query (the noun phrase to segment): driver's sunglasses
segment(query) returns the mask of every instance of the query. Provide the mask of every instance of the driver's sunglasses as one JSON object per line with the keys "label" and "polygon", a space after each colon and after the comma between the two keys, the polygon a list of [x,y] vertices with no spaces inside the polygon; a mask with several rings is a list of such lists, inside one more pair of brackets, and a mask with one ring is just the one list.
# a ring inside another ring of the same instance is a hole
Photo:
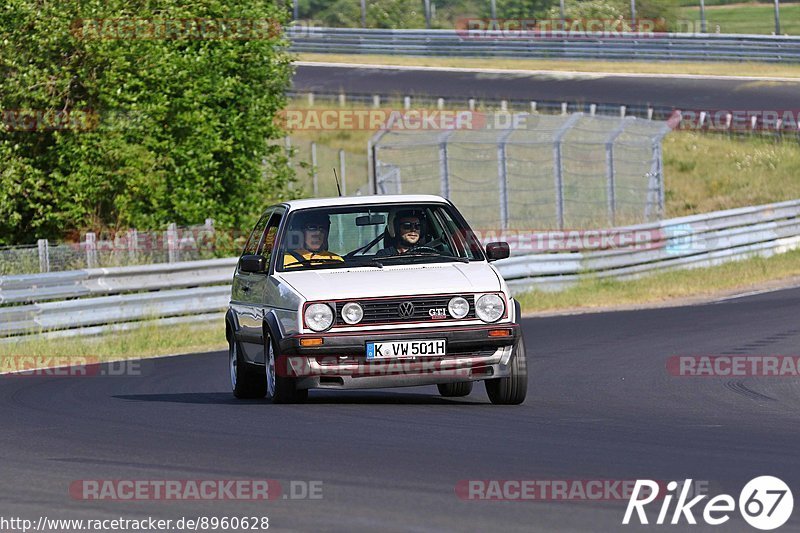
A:
{"label": "driver's sunglasses", "polygon": [[323,225],[308,224],[303,226],[304,230],[309,231],[327,231],[327,226]]}
{"label": "driver's sunglasses", "polygon": [[406,231],[412,230],[412,229],[416,230],[420,230],[421,228],[421,223],[403,222],[401,223],[400,224],[400,229]]}

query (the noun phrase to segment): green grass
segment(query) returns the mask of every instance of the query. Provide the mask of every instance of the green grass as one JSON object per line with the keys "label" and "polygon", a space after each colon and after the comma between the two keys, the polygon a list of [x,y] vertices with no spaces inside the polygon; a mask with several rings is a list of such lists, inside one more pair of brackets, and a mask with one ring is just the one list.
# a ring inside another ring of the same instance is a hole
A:
{"label": "green grass", "polygon": [[[735,5],[714,6],[706,8],[707,28],[708,33],[732,33],[771,34],[775,32],[774,13],[774,6],[761,4],[733,4]],[[791,35],[795,36],[800,35],[800,5],[794,4],[782,4],[780,10],[781,34]],[[700,14],[699,7],[683,7],[680,12],[681,18],[696,21],[700,21]]]}
{"label": "green grass", "polygon": [[767,258],[756,257],[712,267],[671,271],[650,275],[639,279],[623,281],[587,277],[578,284],[561,292],[532,291],[517,296],[524,312],[529,313],[600,308],[612,306],[630,306],[650,304],[661,304],[682,299],[706,297],[737,291],[745,291],[759,287],[766,283],[800,276],[800,249]]}
{"label": "green grass", "polygon": [[166,326],[158,326],[154,321],[136,330],[85,337],[43,339],[26,339],[11,343],[0,343],[0,372],[15,367],[15,357],[26,357],[30,356],[60,358],[85,358],[91,362],[103,362],[134,358],[145,358],[180,353],[201,352],[226,349],[225,330],[222,314],[218,323],[201,326],[184,325]]}

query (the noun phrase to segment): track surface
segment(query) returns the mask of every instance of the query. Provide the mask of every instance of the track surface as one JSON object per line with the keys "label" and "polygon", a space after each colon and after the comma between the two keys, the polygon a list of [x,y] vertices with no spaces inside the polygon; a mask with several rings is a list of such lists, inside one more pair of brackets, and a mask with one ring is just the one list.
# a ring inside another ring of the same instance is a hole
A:
{"label": "track surface", "polygon": [[629,105],[648,105],[674,107],[678,109],[707,110],[753,111],[766,109],[783,111],[797,109],[797,96],[800,92],[800,82],[772,82],[743,80],[696,79],[587,74],[573,76],[561,74],[550,76],[542,74],[478,73],[404,69],[384,69],[302,65],[297,67],[292,89],[299,92],[345,93],[350,94],[421,95],[454,99],[464,101],[469,98],[499,100],[561,101]]}
{"label": "track surface", "polygon": [[[0,377],[0,516],[82,518],[268,515],[274,531],[634,531],[640,528],[619,526],[626,504],[618,502],[479,502],[459,500],[453,491],[457,481],[468,479],[708,479],[712,492],[737,495],[746,481],[759,475],[776,474],[793,487],[796,503],[800,506],[800,384],[793,378],[682,378],[667,375],[665,359],[674,354],[797,354],[800,341],[800,288],[701,306],[533,319],[523,321],[532,371],[528,401],[520,407],[490,406],[481,385],[466,399],[452,401],[439,398],[434,387],[348,392],[313,391],[308,405],[279,406],[260,401],[235,401],[228,391],[226,353],[165,358],[149,362],[142,377]],[[269,478],[281,480],[322,480],[323,500],[256,502],[127,502],[71,500],[67,490],[72,481],[82,479],[196,479]],[[712,531],[752,531],[735,512],[730,522]],[[794,516],[780,531],[800,531],[800,510]],[[702,531],[685,525],[654,527],[658,529]]]}

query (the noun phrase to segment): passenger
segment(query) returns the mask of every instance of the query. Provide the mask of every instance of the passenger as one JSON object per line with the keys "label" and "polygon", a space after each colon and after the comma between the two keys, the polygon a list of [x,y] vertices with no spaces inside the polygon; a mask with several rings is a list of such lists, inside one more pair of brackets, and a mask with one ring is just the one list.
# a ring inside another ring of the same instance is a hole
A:
{"label": "passenger", "polygon": [[294,268],[310,264],[322,264],[345,260],[339,255],[328,251],[328,236],[330,228],[330,218],[325,213],[313,213],[306,215],[299,215],[300,221],[295,227],[301,230],[303,235],[303,247],[284,253],[284,268]]}

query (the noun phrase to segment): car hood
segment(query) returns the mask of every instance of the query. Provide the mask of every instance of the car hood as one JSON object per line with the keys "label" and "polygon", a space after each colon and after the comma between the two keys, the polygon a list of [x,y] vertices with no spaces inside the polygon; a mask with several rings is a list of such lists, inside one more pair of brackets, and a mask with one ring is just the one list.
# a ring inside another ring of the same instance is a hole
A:
{"label": "car hood", "polygon": [[484,262],[452,264],[398,265],[387,266],[382,269],[372,268],[337,269],[295,272],[284,272],[280,275],[282,280],[291,286],[307,300],[324,300],[375,297],[498,291],[502,288],[498,276],[492,267]]}

